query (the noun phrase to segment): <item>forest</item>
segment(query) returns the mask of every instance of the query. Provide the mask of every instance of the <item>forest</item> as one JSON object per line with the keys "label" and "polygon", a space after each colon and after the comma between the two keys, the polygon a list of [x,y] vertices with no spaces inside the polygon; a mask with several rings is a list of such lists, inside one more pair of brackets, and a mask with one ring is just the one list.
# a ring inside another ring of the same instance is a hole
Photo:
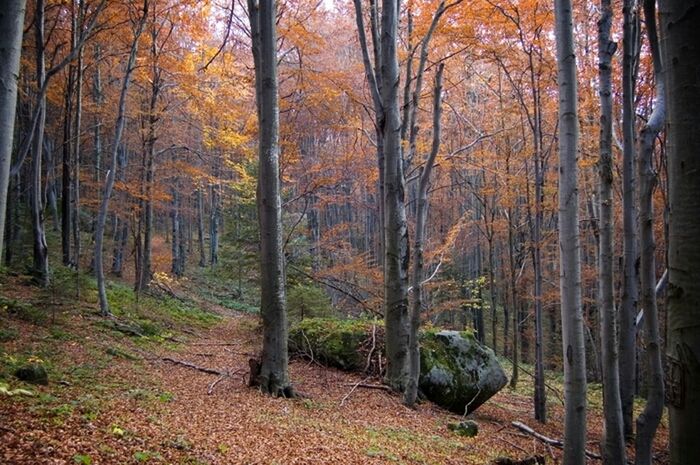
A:
{"label": "forest", "polygon": [[0,5],[0,464],[457,464],[536,465],[700,464],[700,125],[700,0],[1,0]]}

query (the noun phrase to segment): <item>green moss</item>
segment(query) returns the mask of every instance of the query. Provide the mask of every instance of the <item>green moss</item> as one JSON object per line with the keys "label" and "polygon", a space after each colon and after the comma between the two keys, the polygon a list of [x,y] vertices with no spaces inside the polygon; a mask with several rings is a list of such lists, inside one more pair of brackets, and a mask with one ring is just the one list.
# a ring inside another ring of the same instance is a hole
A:
{"label": "green moss", "polygon": [[362,320],[323,318],[309,318],[294,324],[290,329],[290,347],[293,352],[302,353],[321,361],[326,364],[346,370],[358,370],[364,368],[366,361],[359,348],[371,337],[373,325],[381,325],[381,322],[369,320]]}
{"label": "green moss", "polygon": [[14,340],[18,337],[18,332],[16,329],[7,327],[9,328],[0,328],[0,343],[4,342],[8,342]]}
{"label": "green moss", "polygon": [[29,303],[7,298],[0,295],[0,314],[6,314],[9,316],[37,325],[41,325],[46,323],[48,319],[48,315],[44,310],[40,309]]}

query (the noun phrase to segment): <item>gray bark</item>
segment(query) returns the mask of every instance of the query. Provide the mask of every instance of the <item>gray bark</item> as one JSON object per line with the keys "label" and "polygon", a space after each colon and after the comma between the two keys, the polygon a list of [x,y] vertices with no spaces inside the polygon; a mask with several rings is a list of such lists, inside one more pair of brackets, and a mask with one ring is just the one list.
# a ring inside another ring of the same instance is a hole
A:
{"label": "gray bark", "polygon": [[203,196],[202,189],[198,188],[196,191],[197,225],[198,239],[199,261],[199,267],[206,267],[205,241],[204,234],[204,217]]}
{"label": "gray bark", "polygon": [[408,355],[409,373],[408,380],[404,394],[404,405],[413,406],[417,397],[420,368],[420,359],[418,335],[421,319],[423,268],[424,268],[423,253],[428,212],[428,191],[430,184],[430,177],[440,147],[442,84],[442,76],[445,64],[441,63],[436,74],[435,79],[433,106],[433,134],[431,150],[420,176],[413,256],[412,291]]}
{"label": "gray bark", "polygon": [[37,0],[35,15],[35,40],[36,50],[37,84],[39,95],[35,111],[37,115],[36,126],[32,142],[32,156],[30,190],[30,210],[32,230],[33,252],[33,271],[40,285],[45,287],[49,285],[50,278],[49,273],[48,250],[45,236],[41,188],[42,166],[42,157],[46,112],[46,90],[44,11],[45,5],[43,0]]}
{"label": "gray bark", "polygon": [[257,6],[250,0],[248,5],[252,32],[255,37],[253,50],[256,67],[255,71],[260,140],[259,145],[259,174],[257,190],[257,199],[260,233],[260,264],[261,312],[263,327],[263,346],[259,373],[254,381],[264,392],[276,396],[292,396],[293,392],[289,377],[287,340],[288,334],[285,288],[285,282],[279,170],[279,119],[276,28],[276,9],[274,0],[261,0]]}
{"label": "gray bark", "polygon": [[619,313],[620,330],[619,349],[620,392],[623,417],[624,436],[630,440],[633,436],[633,404],[635,389],[636,356],[634,319],[637,313],[638,295],[638,277],[636,263],[638,256],[637,248],[635,186],[634,163],[635,163],[634,100],[638,46],[638,17],[635,10],[633,0],[625,0],[623,8],[623,75],[622,79],[623,95],[623,166],[622,171],[623,193],[623,258],[621,307]]}
{"label": "gray bark", "polygon": [[385,198],[384,173],[384,137],[383,130],[385,117],[381,93],[381,75],[382,69],[380,65],[381,57],[381,45],[379,37],[377,4],[375,0],[370,0],[370,31],[372,35],[372,42],[374,57],[374,67],[371,60],[365,30],[361,4],[361,0],[353,0],[360,47],[362,53],[364,69],[372,100],[375,117],[376,148],[378,169],[378,214],[380,231],[377,255],[379,265],[383,267],[385,250],[385,238],[383,232],[385,228],[385,207],[383,199]]}
{"label": "gray bark", "polygon": [[399,391],[404,391],[408,373],[408,349],[409,329],[407,279],[409,258],[408,249],[408,233],[404,200],[405,184],[400,136],[401,125],[398,99],[399,77],[397,50],[398,4],[397,0],[383,0],[381,16],[381,96],[384,115],[383,137],[384,147],[384,212],[385,216],[384,233],[385,258],[384,265],[384,298],[387,366],[386,381],[393,388]]}
{"label": "gray bark", "polygon": [[4,31],[0,39],[0,264],[2,260],[2,253],[4,249],[4,235],[10,177],[10,172],[16,110],[19,70],[26,5],[26,0],[7,0],[0,14],[0,30]]}
{"label": "gray bark", "polygon": [[105,225],[109,207],[110,198],[114,184],[117,167],[117,156],[126,120],[126,99],[135,65],[139,39],[144,29],[148,13],[148,0],[144,0],[142,14],[137,23],[121,87],[115,129],[115,133],[111,151],[110,168],[106,176],[104,189],[96,224],[94,262],[97,280],[98,292],[101,313],[104,317],[110,314],[105,285],[105,279],[103,265],[103,242]]}
{"label": "gray bark", "polygon": [[644,0],[644,9],[646,26],[652,57],[656,88],[656,99],[652,114],[640,133],[640,139],[638,165],[639,187],[639,218],[641,297],[640,304],[644,310],[647,374],[647,400],[644,410],[637,418],[636,423],[637,429],[635,463],[639,465],[651,465],[653,439],[662,416],[664,401],[663,370],[662,366],[658,315],[656,299],[656,282],[655,241],[653,231],[653,194],[656,183],[656,174],[653,168],[653,156],[655,139],[663,128],[665,120],[665,103],[663,71],[656,29],[655,0]]}
{"label": "gray bark", "polygon": [[555,32],[557,48],[559,111],[559,222],[561,316],[564,362],[565,406],[564,465],[584,465],[586,461],[585,451],[586,441],[586,383],[585,352],[581,295],[580,250],[577,175],[577,155],[579,144],[576,65],[576,60],[574,48],[571,0],[555,0]]}
{"label": "gray bark", "polygon": [[612,58],[618,45],[610,39],[610,34],[613,16],[611,4],[611,0],[601,0],[601,15],[598,25],[599,95],[601,109],[600,120],[599,163],[599,255],[598,298],[602,368],[604,419],[605,424],[603,440],[601,446],[604,465],[617,465],[626,463],[626,456],[619,385],[617,327],[614,293],[613,259],[614,255],[613,224],[613,172],[612,149],[612,114],[613,110],[612,87]]}
{"label": "gray bark", "polygon": [[700,442],[697,435],[700,430],[700,327],[700,197],[700,133],[698,129],[700,125],[700,46],[700,0],[660,0],[661,33],[664,53],[669,142],[668,157],[669,196],[670,203],[669,230],[668,334],[667,351],[669,391],[668,400],[670,431],[669,437],[671,465],[683,465],[700,463]]}

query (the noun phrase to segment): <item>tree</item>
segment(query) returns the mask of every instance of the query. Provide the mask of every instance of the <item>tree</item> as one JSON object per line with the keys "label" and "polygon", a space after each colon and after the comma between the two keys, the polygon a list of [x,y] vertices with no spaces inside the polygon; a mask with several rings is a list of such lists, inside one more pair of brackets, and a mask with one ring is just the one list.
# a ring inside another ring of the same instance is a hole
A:
{"label": "tree", "polygon": [[638,257],[636,228],[635,177],[634,161],[635,157],[635,110],[634,106],[636,73],[638,56],[639,19],[633,0],[625,0],[623,8],[623,62],[622,66],[623,150],[622,187],[623,197],[622,201],[623,221],[623,260],[621,304],[619,314],[620,330],[619,350],[620,392],[623,416],[624,436],[630,440],[633,436],[633,403],[635,391],[635,376],[636,358],[635,337],[636,331],[634,320],[637,312],[638,296],[638,277],[636,263]]}
{"label": "tree", "polygon": [[635,463],[639,465],[651,465],[653,439],[662,416],[664,401],[663,370],[661,356],[661,345],[656,297],[656,267],[655,256],[656,246],[653,229],[653,194],[657,179],[653,166],[653,157],[655,141],[663,127],[665,119],[665,102],[663,70],[656,29],[656,17],[655,0],[644,0],[644,14],[647,33],[651,50],[656,88],[656,98],[653,111],[640,133],[638,156],[638,187],[640,254],[640,303],[644,313],[647,371],[647,401],[644,409],[635,422],[637,427]]}
{"label": "tree", "polygon": [[110,314],[106,292],[103,262],[103,244],[105,225],[109,207],[109,203],[115,181],[118,162],[117,158],[126,121],[126,100],[131,81],[131,77],[135,66],[139,39],[143,31],[148,16],[149,0],[144,0],[141,15],[134,29],[133,38],[120,90],[114,138],[112,144],[110,166],[106,176],[102,197],[96,223],[95,234],[94,262],[97,280],[98,292],[101,313],[104,317]]}
{"label": "tree", "polygon": [[381,101],[384,114],[383,126],[384,158],[384,289],[385,339],[387,362],[386,382],[398,391],[404,391],[408,373],[408,350],[409,328],[407,280],[409,260],[408,243],[408,232],[405,207],[405,183],[401,141],[401,124],[398,100],[399,72],[397,51],[398,5],[397,0],[383,0],[381,16]]}
{"label": "tree", "polygon": [[700,141],[697,130],[700,123],[700,114],[697,110],[700,106],[700,74],[698,70],[700,63],[700,0],[660,0],[661,34],[665,42],[662,47],[666,73],[665,77],[668,121],[668,172],[670,211],[669,222],[668,336],[667,349],[669,391],[667,396],[669,408],[671,465],[700,463],[700,442],[696,439],[700,428],[700,304],[700,243],[697,238],[700,233],[700,178],[697,174],[700,169]]}
{"label": "tree", "polygon": [[4,11],[0,12],[0,30],[4,31],[0,41],[0,263],[4,246],[5,218],[7,207],[7,201],[13,142],[17,96],[17,82],[19,77],[23,30],[26,5],[26,0],[10,0],[4,6]]}
{"label": "tree", "polygon": [[599,187],[598,192],[599,226],[598,301],[602,362],[603,394],[605,427],[602,447],[604,464],[609,465],[624,464],[626,459],[619,385],[618,355],[614,293],[613,260],[614,249],[613,232],[613,194],[612,127],[613,104],[612,93],[612,58],[618,45],[610,39],[610,33],[613,15],[610,0],[601,0],[601,15],[598,25],[599,95],[600,105]]}
{"label": "tree", "polygon": [[423,258],[424,244],[428,211],[428,191],[430,184],[430,178],[440,147],[440,127],[442,92],[442,76],[444,69],[444,63],[440,63],[435,79],[433,106],[433,137],[431,151],[426,161],[420,176],[414,245],[413,252],[412,294],[410,314],[410,328],[408,350],[409,375],[404,394],[404,405],[413,406],[417,397],[420,368],[420,357],[418,335],[421,317],[423,277],[424,262]]}
{"label": "tree", "polygon": [[586,385],[585,352],[581,301],[580,252],[577,175],[578,135],[578,117],[576,65],[573,36],[572,6],[570,0],[555,0],[555,33],[557,48],[557,58],[559,101],[559,230],[562,333],[564,360],[565,404],[564,465],[585,465],[586,427]]}
{"label": "tree", "polygon": [[289,377],[287,337],[288,330],[285,293],[285,266],[283,249],[279,165],[279,115],[277,59],[276,9],[274,0],[262,0],[256,5],[254,0],[248,1],[251,30],[252,46],[255,65],[256,98],[259,127],[257,207],[260,232],[260,267],[261,313],[263,325],[263,343],[260,369],[254,381],[264,392],[276,396],[292,397],[293,392]]}

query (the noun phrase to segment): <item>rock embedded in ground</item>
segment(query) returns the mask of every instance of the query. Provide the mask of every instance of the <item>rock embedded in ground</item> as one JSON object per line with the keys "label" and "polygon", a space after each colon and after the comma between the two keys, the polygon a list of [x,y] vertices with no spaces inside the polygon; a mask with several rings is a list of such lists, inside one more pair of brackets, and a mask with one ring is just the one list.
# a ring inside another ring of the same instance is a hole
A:
{"label": "rock embedded in ground", "polygon": [[431,401],[456,413],[467,414],[472,412],[503,388],[507,382],[506,375],[492,350],[482,345],[469,333],[443,330],[438,332],[424,332],[421,338],[421,373],[419,384],[421,392]]}
{"label": "rock embedded in ground", "polygon": [[48,385],[48,374],[46,370],[42,365],[35,363],[31,363],[20,367],[15,371],[15,376],[21,380],[33,384]]}
{"label": "rock embedded in ground", "polygon": [[452,431],[461,436],[472,437],[476,436],[478,433],[478,425],[475,421],[471,420],[464,420],[457,423],[452,423],[448,424],[448,428]]}
{"label": "rock embedded in ground", "polygon": [[[427,329],[420,334],[421,352],[421,373],[419,383],[421,394],[429,400],[456,413],[462,414],[472,412],[506,385],[507,378],[492,350],[480,344],[471,333],[443,330]],[[290,328],[290,352],[312,357],[319,362],[348,371],[365,371],[371,354],[381,353],[384,359],[383,323],[375,321],[310,318],[295,324]]]}

